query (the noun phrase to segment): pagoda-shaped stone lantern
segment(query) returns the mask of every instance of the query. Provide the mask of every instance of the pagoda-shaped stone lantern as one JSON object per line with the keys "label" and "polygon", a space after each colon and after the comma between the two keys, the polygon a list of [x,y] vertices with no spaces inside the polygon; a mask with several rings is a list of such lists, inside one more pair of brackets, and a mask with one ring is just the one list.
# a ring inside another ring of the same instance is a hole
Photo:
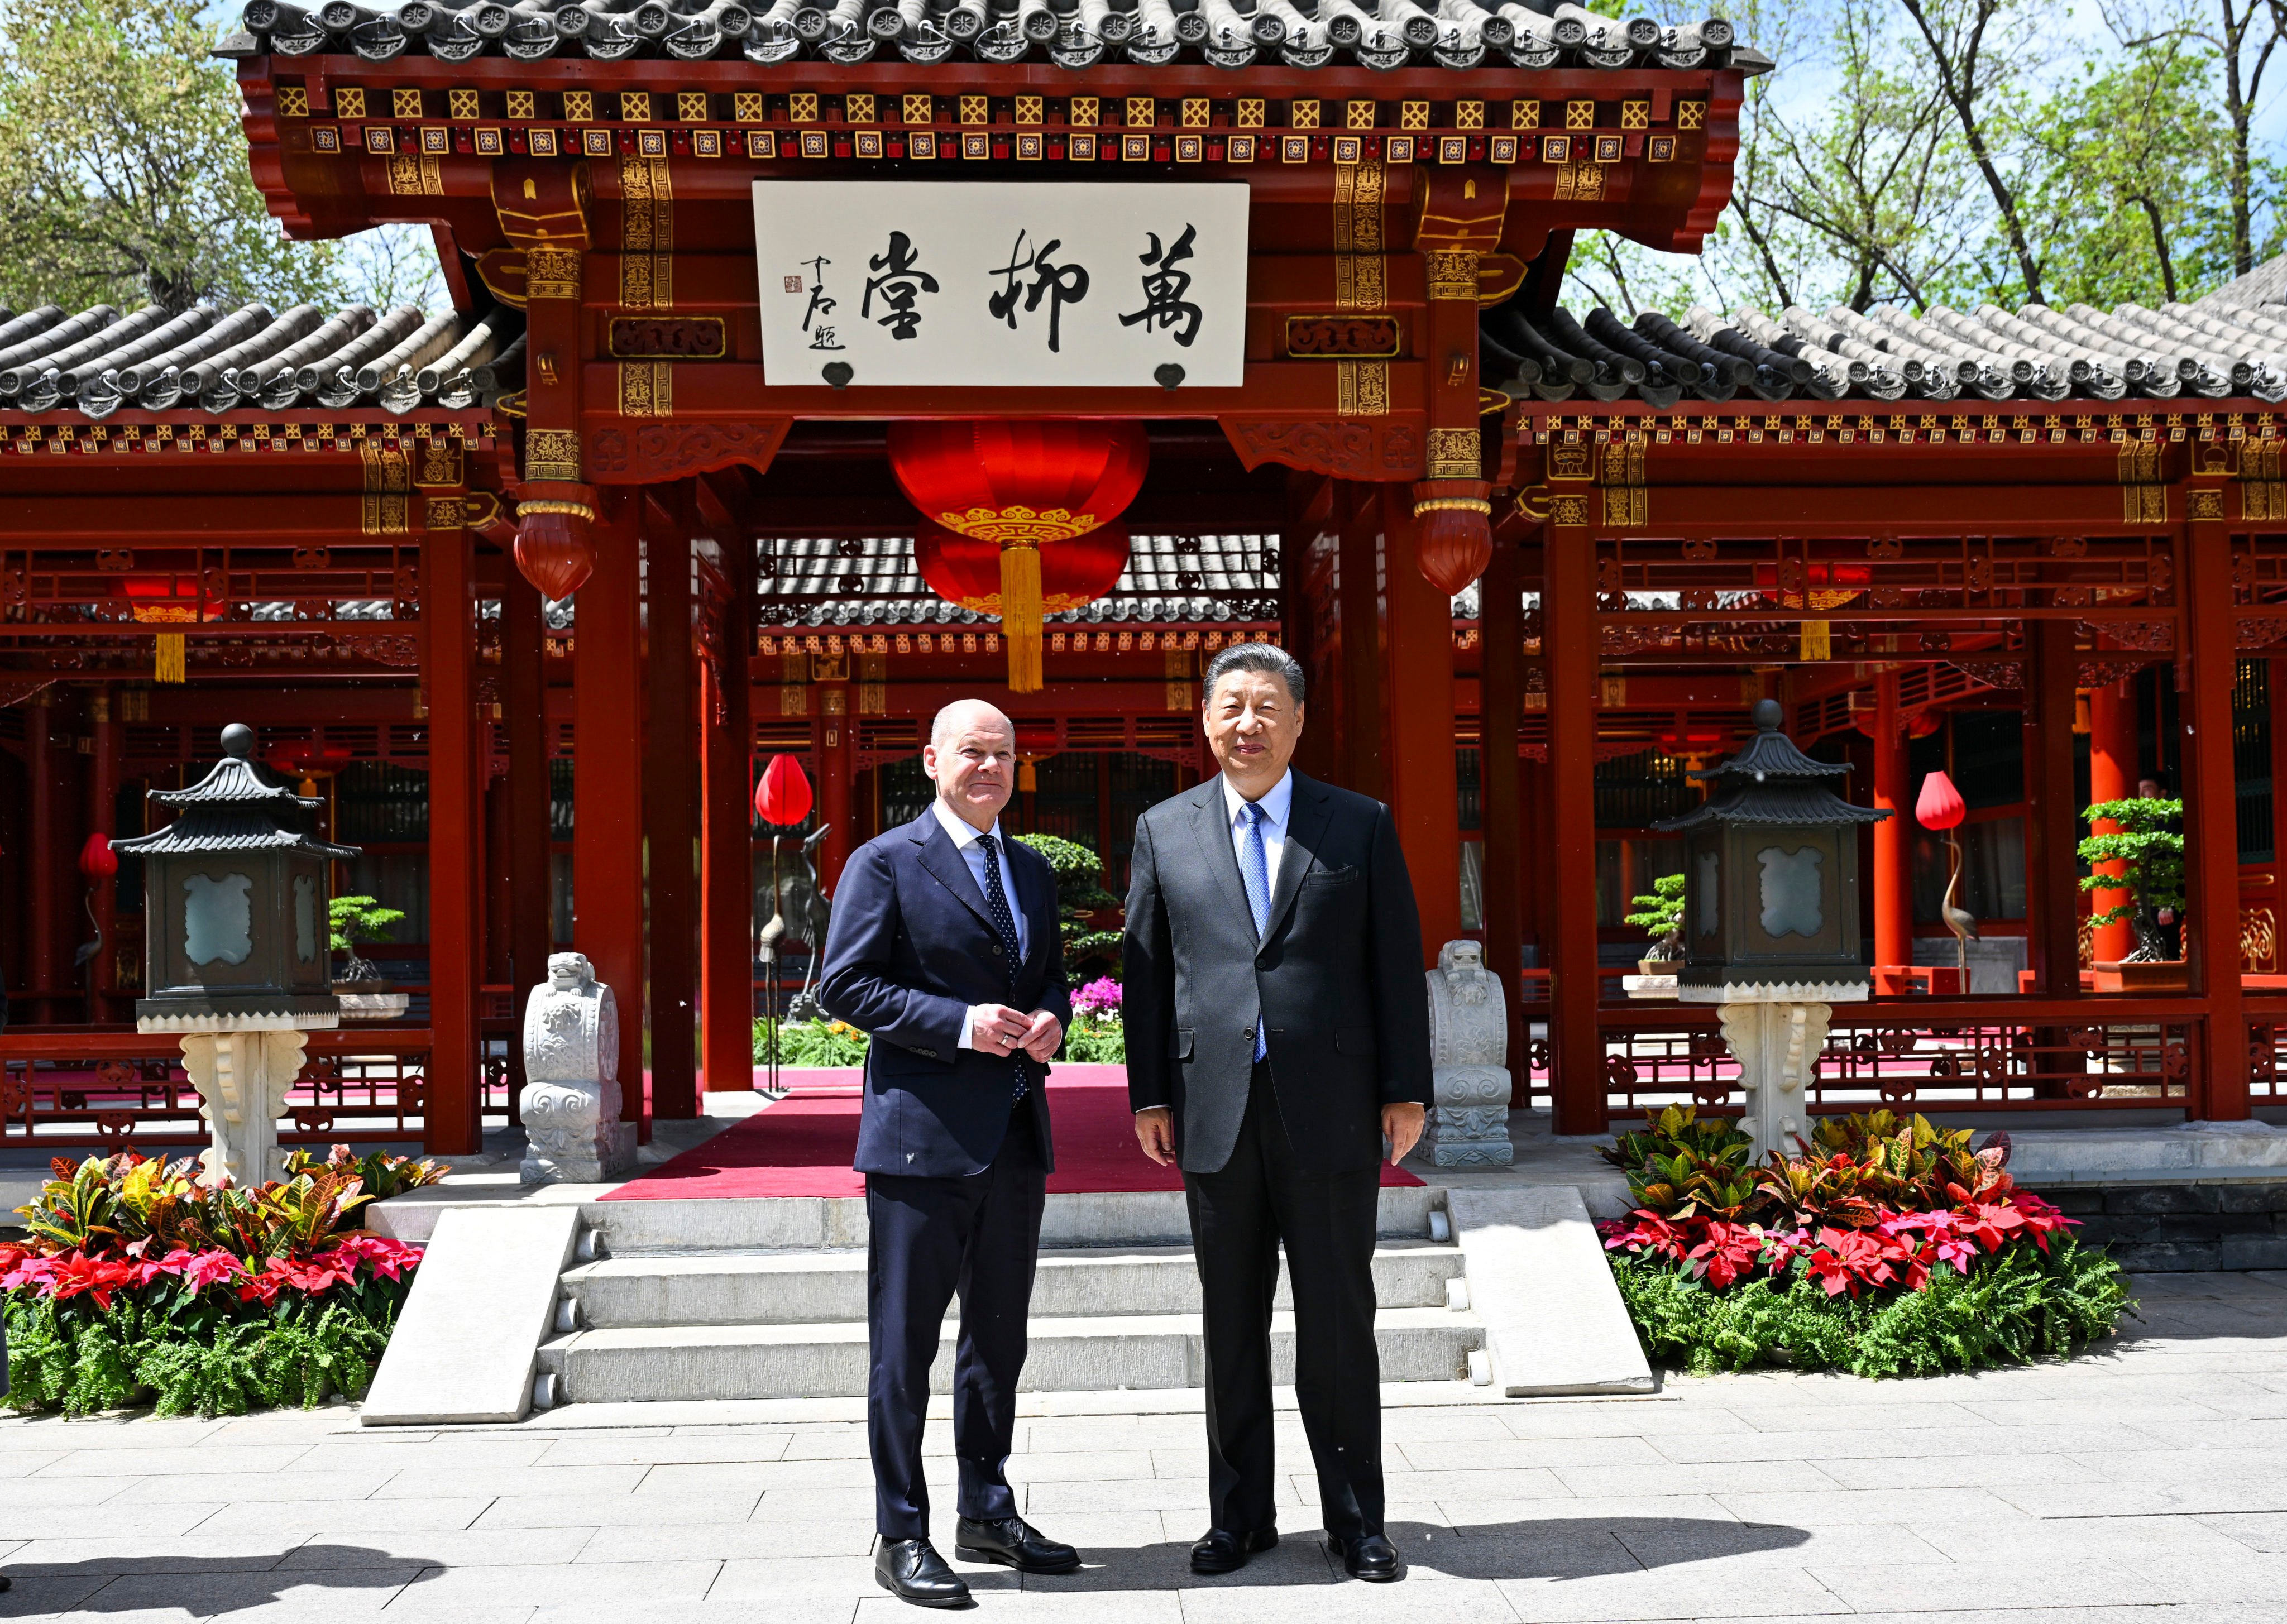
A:
{"label": "pagoda-shaped stone lantern", "polygon": [[220,735],[225,755],[201,782],[186,789],[151,791],[150,801],[176,811],[174,820],[152,834],[113,842],[114,851],[145,860],[147,995],[136,1003],[138,1031],[179,1034],[186,1070],[199,1093],[212,1141],[203,1159],[208,1179],[257,1184],[280,1175],[277,1122],[301,1068],[307,1031],[336,1026],[340,1005],[328,988],[328,863],[359,856],[359,849],[332,844],[309,832],[320,803],[265,781],[253,764],[255,734],[234,724]]}
{"label": "pagoda-shaped stone lantern", "polygon": [[1711,781],[1707,801],[1690,813],[1655,827],[1685,837],[1684,960],[1677,978],[1682,1001],[1716,1003],[1724,1037],[1740,1065],[1747,1105],[1744,1125],[1759,1153],[1788,1149],[1809,1127],[1806,1094],[1826,1037],[1832,1002],[1864,1001],[1871,988],[1860,928],[1857,828],[1891,814],[1848,804],[1829,786],[1849,768],[1809,759],[1779,730],[1784,711],[1776,701],[1763,700],[1753,710],[1757,735],[1731,760],[1696,776]]}

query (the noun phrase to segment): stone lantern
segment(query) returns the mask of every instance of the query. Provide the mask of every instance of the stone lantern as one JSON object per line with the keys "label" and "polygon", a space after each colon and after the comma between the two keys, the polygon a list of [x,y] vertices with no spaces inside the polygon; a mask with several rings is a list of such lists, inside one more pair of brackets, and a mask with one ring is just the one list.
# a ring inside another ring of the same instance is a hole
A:
{"label": "stone lantern", "polygon": [[1846,803],[1829,786],[1849,768],[1810,759],[1780,732],[1783,707],[1765,699],[1752,712],[1758,734],[1730,761],[1694,776],[1711,780],[1707,801],[1690,813],[1655,827],[1685,837],[1684,960],[1677,977],[1681,1000],[1717,1004],[1723,1035],[1741,1066],[1747,1102],[1745,1127],[1761,1153],[1792,1149],[1794,1137],[1808,1132],[1807,1089],[1826,1036],[1832,1002],[1864,1001],[1871,988],[1860,929],[1857,828],[1891,815]]}
{"label": "stone lantern", "polygon": [[320,804],[265,781],[252,763],[256,735],[241,724],[221,733],[225,756],[199,783],[185,789],[152,791],[149,800],[177,812],[173,821],[152,834],[114,841],[114,851],[145,860],[147,996],[136,1004],[138,1031],[180,1034],[185,1067],[197,1089],[213,1141],[203,1159],[209,1178],[258,1184],[280,1174],[276,1124],[301,1066],[307,1031],[336,1026],[340,1005],[328,988],[328,863],[359,856],[358,849],[331,844],[309,832]]}

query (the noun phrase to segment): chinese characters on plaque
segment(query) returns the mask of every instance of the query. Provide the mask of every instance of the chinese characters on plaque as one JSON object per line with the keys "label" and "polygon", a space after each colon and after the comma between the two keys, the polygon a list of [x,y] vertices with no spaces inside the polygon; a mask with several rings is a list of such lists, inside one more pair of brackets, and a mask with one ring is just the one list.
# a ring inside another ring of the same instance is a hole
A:
{"label": "chinese characters on plaque", "polygon": [[771,384],[815,385],[830,365],[847,384],[882,385],[1238,387],[1243,377],[1248,191],[1244,184],[1159,185],[760,181],[754,184],[765,373]]}

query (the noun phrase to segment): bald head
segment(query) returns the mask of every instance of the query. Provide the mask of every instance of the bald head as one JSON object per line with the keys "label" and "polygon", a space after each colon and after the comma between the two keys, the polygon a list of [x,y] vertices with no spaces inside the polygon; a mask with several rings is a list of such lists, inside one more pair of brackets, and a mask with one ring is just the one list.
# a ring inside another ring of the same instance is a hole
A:
{"label": "bald head", "polygon": [[933,721],[930,742],[923,751],[923,769],[937,786],[938,797],[956,815],[979,831],[990,831],[1014,789],[1017,766],[1013,723],[994,706],[979,699],[957,701],[940,710]]}

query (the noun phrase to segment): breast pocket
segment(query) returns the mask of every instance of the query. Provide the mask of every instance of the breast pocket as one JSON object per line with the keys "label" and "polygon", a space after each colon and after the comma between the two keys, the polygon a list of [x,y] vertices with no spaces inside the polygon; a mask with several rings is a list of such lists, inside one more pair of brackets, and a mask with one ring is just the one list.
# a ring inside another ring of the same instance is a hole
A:
{"label": "breast pocket", "polygon": [[1302,884],[1307,888],[1329,890],[1354,884],[1362,877],[1363,870],[1354,866],[1316,868],[1305,875]]}

